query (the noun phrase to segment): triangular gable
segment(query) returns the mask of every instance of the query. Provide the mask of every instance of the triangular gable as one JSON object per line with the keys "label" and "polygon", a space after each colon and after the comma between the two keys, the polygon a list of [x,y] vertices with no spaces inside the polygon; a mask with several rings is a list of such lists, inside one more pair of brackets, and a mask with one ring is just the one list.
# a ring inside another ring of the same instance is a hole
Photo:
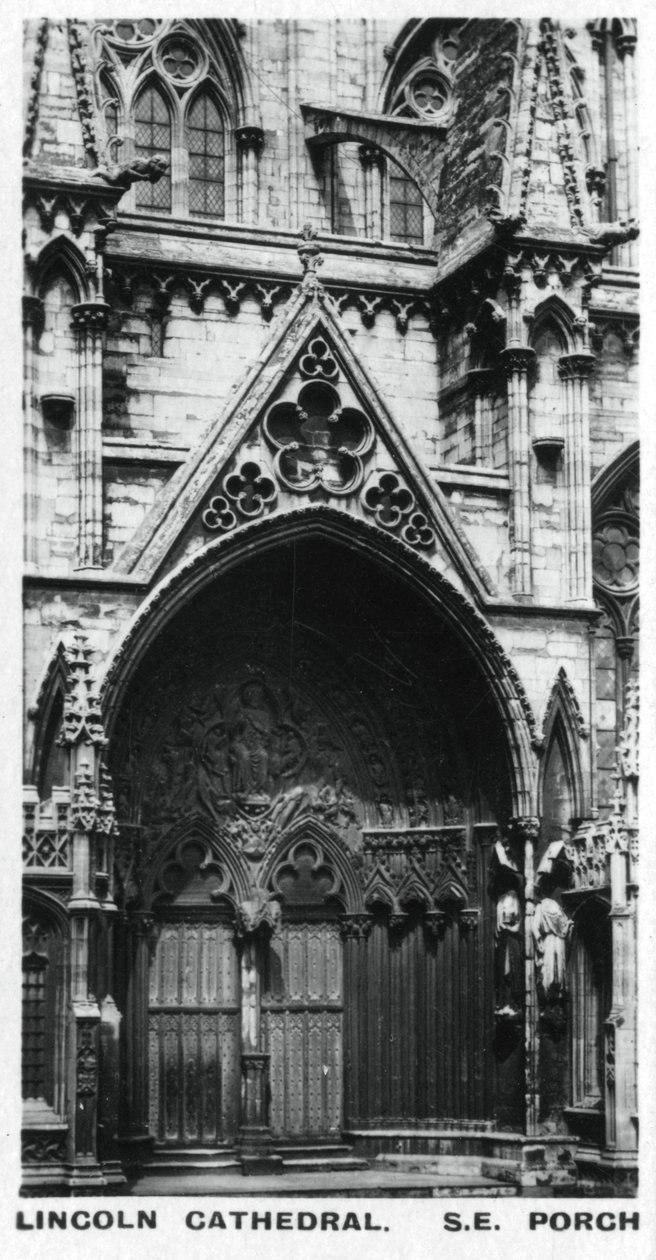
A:
{"label": "triangular gable", "polygon": [[578,124],[572,82],[561,33],[551,20],[545,19],[529,35],[518,80],[517,102],[513,122],[512,161],[506,164],[504,180],[509,182],[508,215],[521,221],[525,230],[567,237],[584,232],[584,225],[594,219],[585,180],[586,158]]}
{"label": "triangular gable", "polygon": [[470,544],[455,522],[441,490],[429,478],[387,406],[383,396],[357,358],[323,290],[299,289],[292,299],[281,323],[197,451],[176,473],[117,562],[117,569],[150,579],[215,538],[259,516],[290,511],[319,501],[366,519],[430,557],[457,586],[480,598],[493,588]]}

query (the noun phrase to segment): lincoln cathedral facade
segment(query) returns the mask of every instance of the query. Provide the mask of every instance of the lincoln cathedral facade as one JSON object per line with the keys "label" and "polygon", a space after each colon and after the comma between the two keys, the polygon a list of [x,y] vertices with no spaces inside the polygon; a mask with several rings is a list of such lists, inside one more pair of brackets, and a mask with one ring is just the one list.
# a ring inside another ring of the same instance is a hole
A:
{"label": "lincoln cathedral facade", "polygon": [[637,1174],[636,915],[638,892],[638,269],[637,24],[612,17],[571,26],[546,20],[31,20],[25,27],[24,198],[24,443],[23,1194],[146,1194],[154,1179],[332,1170],[471,1169],[504,1194],[632,1194]]}

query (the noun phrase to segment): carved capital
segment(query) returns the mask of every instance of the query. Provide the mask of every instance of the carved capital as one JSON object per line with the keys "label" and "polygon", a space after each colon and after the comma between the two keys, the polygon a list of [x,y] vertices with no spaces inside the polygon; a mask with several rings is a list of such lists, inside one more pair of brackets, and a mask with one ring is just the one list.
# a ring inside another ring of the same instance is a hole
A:
{"label": "carved capital", "polygon": [[106,327],[110,308],[108,303],[102,302],[84,302],[73,307],[71,314],[73,327],[77,331],[87,331],[102,332]]}
{"label": "carved capital", "polygon": [[512,834],[514,838],[523,842],[529,841],[534,844],[537,842],[540,832],[540,820],[536,817],[526,817],[522,818],[514,818],[511,823]]}
{"label": "carved capital", "polygon": [[281,912],[280,904],[271,895],[266,889],[254,888],[251,896],[240,903],[236,909],[236,932],[239,937],[251,936],[263,929],[273,935],[276,931],[280,922]]}
{"label": "carved capital", "polygon": [[499,357],[504,370],[509,378],[514,375],[527,375],[534,365],[536,360],[536,352],[530,347],[517,346],[507,348],[500,352]]}
{"label": "carved capital", "polygon": [[253,125],[243,125],[235,129],[235,140],[240,151],[245,152],[253,150],[257,155],[263,149],[265,135],[263,128]]}
{"label": "carved capital", "polygon": [[359,145],[358,154],[363,169],[368,170],[377,167],[382,171],[385,166],[385,155],[381,150],[373,146],[363,145]]}
{"label": "carved capital", "polygon": [[444,911],[436,910],[426,911],[425,919],[426,927],[433,936],[438,937],[442,935],[445,929],[447,920],[447,916]]}
{"label": "carved capital", "polygon": [[466,932],[470,932],[478,928],[479,920],[479,909],[462,909],[459,914],[459,922],[462,930]]}
{"label": "carved capital", "polygon": [[561,379],[576,379],[583,380],[590,376],[596,362],[596,356],[589,353],[575,353],[561,356],[558,363],[558,371]]}
{"label": "carved capital", "polygon": [[633,55],[637,45],[637,33],[624,32],[616,37],[616,48],[619,56],[623,58],[627,55]]}
{"label": "carved capital", "polygon": [[372,930],[373,920],[373,916],[368,913],[351,913],[340,916],[340,934],[345,939],[350,939],[363,940],[367,938]]}

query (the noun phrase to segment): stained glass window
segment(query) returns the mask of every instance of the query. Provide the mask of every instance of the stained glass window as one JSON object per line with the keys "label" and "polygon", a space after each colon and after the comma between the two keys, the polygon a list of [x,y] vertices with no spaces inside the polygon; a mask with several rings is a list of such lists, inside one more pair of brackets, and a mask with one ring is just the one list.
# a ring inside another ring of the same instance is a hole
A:
{"label": "stained glass window", "polygon": [[[168,108],[160,93],[153,88],[147,88],[138,99],[135,112],[135,152],[137,157],[147,159],[159,155],[165,157],[170,163],[171,145],[171,122]],[[168,172],[155,183],[145,181],[136,183],[136,203],[139,208],[171,210],[171,186],[170,173]]]}
{"label": "stained glass window", "polygon": [[222,217],[224,213],[224,129],[218,109],[211,97],[205,94],[196,99],[188,114],[186,131],[189,157],[189,210],[192,215]]}

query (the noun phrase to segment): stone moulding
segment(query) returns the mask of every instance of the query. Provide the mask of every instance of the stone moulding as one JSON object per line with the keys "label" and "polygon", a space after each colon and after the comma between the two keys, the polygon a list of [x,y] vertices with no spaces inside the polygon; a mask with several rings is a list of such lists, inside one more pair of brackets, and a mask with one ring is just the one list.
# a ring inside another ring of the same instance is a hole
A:
{"label": "stone moulding", "polygon": [[460,638],[464,639],[483,666],[499,707],[507,713],[519,813],[531,797],[534,770],[531,746],[539,743],[539,735],[531,704],[518,674],[483,614],[417,551],[361,519],[346,518],[319,503],[290,511],[283,516],[250,522],[231,535],[211,541],[202,551],[181,562],[173,572],[165,576],[141,605],[109,661],[100,693],[108,737],[123,693],[143,651],[154,640],[176,609],[215,577],[224,566],[231,567],[261,539],[264,548],[277,545],[281,538],[304,537],[317,533],[358,546],[380,563],[384,558],[435,598]]}

